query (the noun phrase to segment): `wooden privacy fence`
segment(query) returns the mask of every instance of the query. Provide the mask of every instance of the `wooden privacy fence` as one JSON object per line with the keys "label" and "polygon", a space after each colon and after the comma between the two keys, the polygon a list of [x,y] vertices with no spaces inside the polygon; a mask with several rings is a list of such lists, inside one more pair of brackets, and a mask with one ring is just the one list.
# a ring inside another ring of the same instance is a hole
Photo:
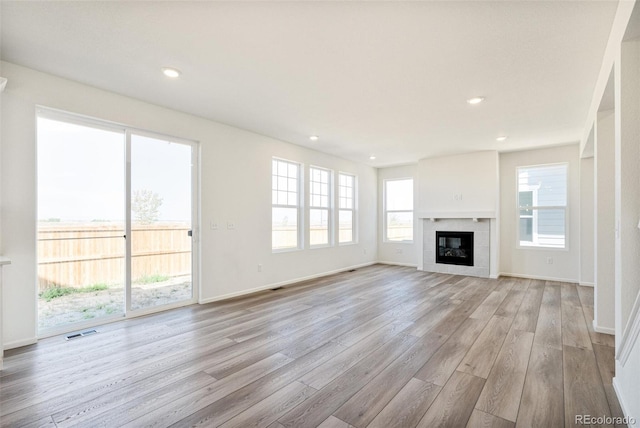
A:
{"label": "wooden privacy fence", "polygon": [[[104,224],[85,225],[40,225],[38,232],[38,278],[40,291],[56,286],[84,287],[99,284],[122,284],[124,280],[124,263],[125,245],[123,225]],[[191,273],[191,239],[188,235],[189,227],[182,224],[164,224],[134,225],[132,229],[132,278],[134,282],[154,275],[169,276],[185,275]]]}

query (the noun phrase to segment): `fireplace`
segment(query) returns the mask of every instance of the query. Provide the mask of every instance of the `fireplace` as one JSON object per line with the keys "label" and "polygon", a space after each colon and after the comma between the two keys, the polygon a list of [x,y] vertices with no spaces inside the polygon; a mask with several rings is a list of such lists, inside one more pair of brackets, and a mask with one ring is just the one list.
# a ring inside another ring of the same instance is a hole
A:
{"label": "fireplace", "polygon": [[436,263],[447,264],[470,266],[474,266],[474,232],[438,231],[436,231],[436,247],[435,251],[436,257]]}

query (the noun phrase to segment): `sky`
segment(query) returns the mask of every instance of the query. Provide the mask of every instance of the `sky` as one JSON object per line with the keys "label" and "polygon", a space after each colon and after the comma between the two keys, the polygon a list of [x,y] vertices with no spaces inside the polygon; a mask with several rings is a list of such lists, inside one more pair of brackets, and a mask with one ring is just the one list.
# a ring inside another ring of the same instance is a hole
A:
{"label": "sky", "polygon": [[[38,121],[37,147],[38,167],[38,220],[58,219],[62,222],[121,221],[125,219],[125,133],[67,123],[40,117]],[[131,171],[132,194],[137,190],[152,190],[164,200],[159,209],[159,221],[191,221],[191,146],[139,135],[132,134]]]}

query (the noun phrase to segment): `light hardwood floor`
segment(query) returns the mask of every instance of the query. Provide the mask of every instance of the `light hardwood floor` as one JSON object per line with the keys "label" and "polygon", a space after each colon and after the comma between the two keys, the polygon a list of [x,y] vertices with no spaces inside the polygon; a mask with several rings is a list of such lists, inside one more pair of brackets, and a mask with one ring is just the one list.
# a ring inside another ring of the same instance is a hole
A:
{"label": "light hardwood floor", "polygon": [[0,378],[0,426],[23,427],[122,427],[163,426],[284,427],[550,427],[575,426],[575,414],[622,416],[611,383],[614,366],[613,337],[592,331],[593,290],[571,284],[509,278],[494,280],[421,272],[411,268],[376,265],[242,298],[208,305],[196,305],[151,316],[99,326],[99,334],[67,342],[61,336],[42,340],[36,345],[8,351]]}

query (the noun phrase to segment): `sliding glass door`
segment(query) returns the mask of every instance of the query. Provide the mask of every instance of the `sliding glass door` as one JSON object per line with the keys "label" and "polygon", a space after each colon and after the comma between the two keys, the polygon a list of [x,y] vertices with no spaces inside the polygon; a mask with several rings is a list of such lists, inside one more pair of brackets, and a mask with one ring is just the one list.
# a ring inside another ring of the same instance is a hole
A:
{"label": "sliding glass door", "polygon": [[177,143],[154,137],[131,134],[131,196],[130,200],[131,220],[131,309],[136,310],[192,299],[192,182],[191,178],[192,160],[192,145]]}
{"label": "sliding glass door", "polygon": [[106,128],[52,119],[41,115],[37,121],[38,177],[37,247],[38,261],[38,323],[40,331],[76,323],[124,314],[125,276],[125,133],[124,129]]}
{"label": "sliding glass door", "polygon": [[71,330],[117,317],[159,310],[195,301],[193,282],[194,197],[196,185],[196,143],[180,141],[49,110],[41,109],[37,121],[38,187],[37,245],[38,255],[38,323],[40,333]]}

